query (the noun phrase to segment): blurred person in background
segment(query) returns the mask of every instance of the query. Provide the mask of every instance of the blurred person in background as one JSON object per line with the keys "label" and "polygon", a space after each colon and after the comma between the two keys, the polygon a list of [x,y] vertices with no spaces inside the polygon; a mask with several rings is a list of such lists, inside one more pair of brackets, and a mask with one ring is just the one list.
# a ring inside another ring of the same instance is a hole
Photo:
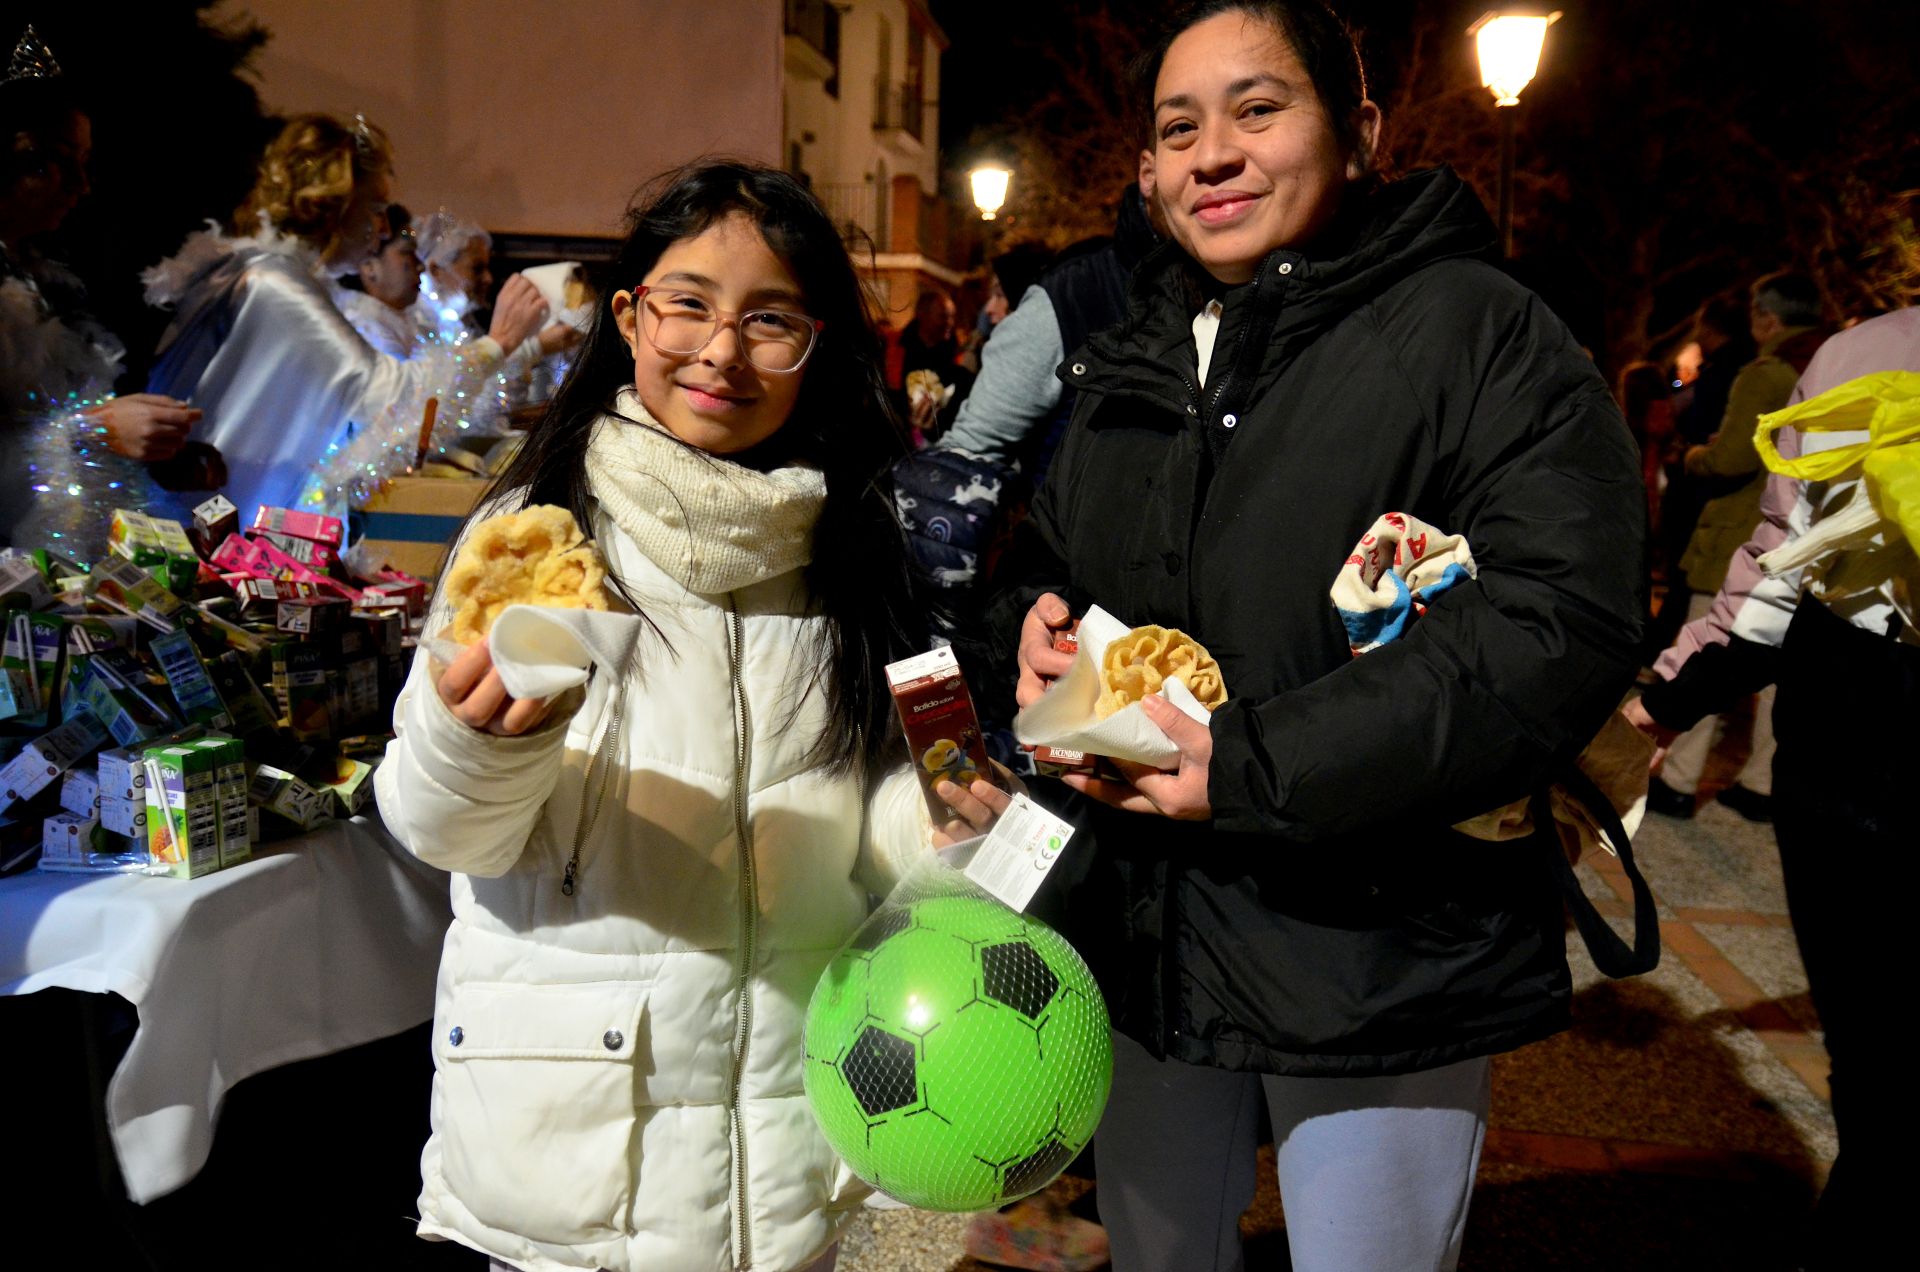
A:
{"label": "blurred person in background", "polygon": [[1618,378],[1616,396],[1625,419],[1641,451],[1643,480],[1648,494],[1649,526],[1656,524],[1661,491],[1664,487],[1663,460],[1674,431],[1673,407],[1669,376],[1663,368],[1655,363],[1642,361],[1627,365]]}
{"label": "blurred person in background", "polygon": [[[1659,744],[1672,744],[1686,728],[1754,692],[1778,686],[1778,746],[1771,805],[1789,911],[1831,1067],[1830,1092],[1841,1146],[1816,1209],[1802,1267],[1823,1272],[1874,1266],[1898,1238],[1898,1198],[1906,1181],[1907,1046],[1899,1041],[1901,1012],[1890,1008],[1884,990],[1889,972],[1902,966],[1920,823],[1908,787],[1920,763],[1920,613],[1920,561],[1900,528],[1871,516],[1842,536],[1833,535],[1868,499],[1858,464],[1829,480],[1815,481],[1774,474],[1767,479],[1757,529],[1735,555],[1720,594],[1657,661],[1660,678],[1623,711]],[[1851,327],[1822,344],[1791,393],[1790,407],[1877,372],[1920,372],[1920,309],[1902,308]],[[1789,425],[1772,435],[1784,460],[1866,441],[1865,432],[1805,432]],[[1920,250],[1908,239],[1909,284],[1920,288]]]}
{"label": "blurred person in background", "polygon": [[1713,493],[1707,481],[1687,474],[1683,458],[1688,447],[1704,444],[1718,431],[1734,378],[1756,352],[1748,330],[1748,297],[1726,293],[1707,300],[1695,315],[1692,335],[1676,362],[1676,379],[1680,381],[1673,399],[1674,426],[1664,460],[1666,482],[1655,522],[1659,528],[1652,551],[1666,584],[1664,599],[1647,637],[1647,663],[1666,647],[1686,621],[1690,587],[1680,564],[1702,510]]}
{"label": "blurred person in background", "polygon": [[[1756,280],[1751,286],[1747,325],[1758,355],[1739,369],[1730,382],[1719,427],[1707,441],[1688,446],[1681,461],[1686,475],[1713,495],[1700,512],[1679,567],[1688,584],[1688,623],[1704,618],[1727,577],[1730,561],[1760,521],[1760,498],[1767,479],[1753,440],[1758,417],[1785,406],[1802,371],[1831,330],[1822,324],[1822,301],[1815,283],[1804,275],[1781,271]],[[1672,817],[1693,817],[1708,759],[1728,735],[1728,721],[1718,715],[1701,721],[1672,746],[1648,793],[1648,809]],[[1750,820],[1768,821],[1774,741],[1772,726],[1773,695],[1770,687],[1751,703],[1750,753],[1734,781],[1717,795],[1718,801]]]}
{"label": "blurred person in background", "polygon": [[[384,132],[364,119],[308,114],[293,117],[263,155],[255,188],[235,215],[233,236],[216,229],[193,233],[177,254],[144,273],[148,302],[175,313],[157,351],[150,388],[191,399],[207,413],[203,434],[224,459],[224,479],[209,475],[205,489],[221,489],[248,516],[257,505],[297,504],[317,462],[344,434],[349,421],[367,422],[393,410],[417,421],[429,396],[446,403],[475,399],[512,350],[536,357],[547,307],[526,279],[508,279],[487,337],[403,362],[368,345],[334,306],[327,283],[378,251],[386,238],[394,162]],[[205,494],[189,491],[153,511],[185,522]]]}
{"label": "blurred person in background", "polygon": [[423,332],[450,345],[486,330],[476,325],[492,297],[491,236],[484,228],[443,208],[424,217],[416,227],[417,253],[424,272],[415,317]]}
{"label": "blurred person in background", "polygon": [[91,315],[80,280],[42,248],[88,192],[93,126],[80,94],[29,26],[14,48],[0,91],[0,546],[55,547],[88,563],[103,553],[111,505],[137,506],[158,491],[146,466],[180,454],[201,412],[176,398],[151,394],[113,395],[124,351],[121,342]]}
{"label": "blurred person in background", "polygon": [[343,314],[364,339],[377,351],[404,361],[413,354],[419,336],[412,310],[421,290],[421,271],[408,210],[400,204],[391,204],[386,212],[388,237],[379,249],[359,263],[354,273],[342,278],[334,296]]}
{"label": "blurred person in background", "polygon": [[[900,377],[896,399],[912,432],[915,448],[930,444],[952,423],[974,378],[959,361],[961,349],[956,329],[956,304],[944,290],[929,287],[918,295],[913,320],[899,333]],[[938,387],[916,388],[926,375],[935,378]]]}

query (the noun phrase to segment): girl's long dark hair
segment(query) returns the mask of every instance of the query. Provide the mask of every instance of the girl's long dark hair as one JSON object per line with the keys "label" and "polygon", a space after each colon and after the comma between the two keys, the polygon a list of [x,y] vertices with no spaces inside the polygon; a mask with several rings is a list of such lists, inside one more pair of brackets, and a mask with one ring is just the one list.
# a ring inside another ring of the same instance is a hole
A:
{"label": "girl's long dark hair", "polygon": [[[586,452],[595,421],[610,411],[618,389],[633,384],[634,360],[612,317],[607,297],[639,284],[671,243],[698,235],[732,213],[749,216],[800,284],[807,312],[826,324],[811,355],[792,416],[747,462],[803,462],[824,472],[827,491],[806,576],[812,601],[826,618],[814,685],[825,695],[829,720],[810,758],[837,771],[876,766],[891,755],[892,708],[883,665],[926,647],[926,624],[914,601],[906,546],[892,510],[886,472],[906,447],[887,400],[882,345],[861,283],[830,217],[806,187],[784,172],[746,162],[707,159],[665,174],[648,185],[629,214],[627,238],[602,280],[602,299],[571,371],[523,448],[496,480],[488,498],[515,494],[520,505],[555,504],[569,508],[583,530],[593,527]],[[634,600],[617,579],[611,580],[626,600]]]}

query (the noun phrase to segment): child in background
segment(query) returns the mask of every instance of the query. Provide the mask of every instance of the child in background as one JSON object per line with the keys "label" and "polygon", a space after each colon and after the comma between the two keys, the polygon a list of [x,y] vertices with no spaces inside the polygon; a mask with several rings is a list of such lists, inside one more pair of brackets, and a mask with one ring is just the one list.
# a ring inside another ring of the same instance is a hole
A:
{"label": "child in background", "polygon": [[[904,547],[878,478],[898,452],[875,337],[852,266],[826,213],[790,176],[757,166],[706,162],[675,173],[636,215],[572,374],[499,486],[490,511],[553,503],[569,509],[605,558],[617,598],[643,617],[623,666],[602,665],[585,688],[553,701],[513,700],[479,640],[437,676],[423,654],[395,711],[396,738],[376,782],[392,830],[419,858],[457,873],[436,1005],[433,1135],[424,1153],[421,1235],[461,1241],[516,1269],[824,1269],[866,1190],[828,1149],[803,1098],[801,1020],[820,971],[906,864],[929,849],[931,826],[896,730],[882,667],[925,646],[924,624],[911,603]],[[930,839],[976,833],[1006,807],[1006,795],[983,782],[940,790],[963,817]]]}

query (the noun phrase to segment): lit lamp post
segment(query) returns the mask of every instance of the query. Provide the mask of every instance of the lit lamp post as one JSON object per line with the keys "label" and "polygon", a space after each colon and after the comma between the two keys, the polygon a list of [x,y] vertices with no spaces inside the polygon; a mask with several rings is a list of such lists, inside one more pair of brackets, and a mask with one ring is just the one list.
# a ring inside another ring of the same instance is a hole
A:
{"label": "lit lamp post", "polygon": [[1010,171],[996,165],[983,165],[973,169],[969,175],[973,199],[984,220],[993,220],[1006,199],[1011,177]]}
{"label": "lit lamp post", "polygon": [[1519,105],[1519,96],[1536,74],[1547,27],[1559,19],[1561,12],[1509,7],[1487,12],[1469,28],[1468,34],[1475,38],[1483,85],[1493,93],[1501,125],[1501,155],[1498,223],[1503,256],[1512,256],[1512,197],[1514,154],[1514,115],[1510,109]]}

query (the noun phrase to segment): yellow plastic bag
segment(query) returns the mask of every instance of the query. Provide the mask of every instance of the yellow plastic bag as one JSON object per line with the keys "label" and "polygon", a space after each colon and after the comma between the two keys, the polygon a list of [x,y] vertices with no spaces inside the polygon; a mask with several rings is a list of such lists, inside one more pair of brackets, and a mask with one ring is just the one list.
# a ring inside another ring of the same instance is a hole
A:
{"label": "yellow plastic bag", "polygon": [[[1860,464],[1866,491],[1880,517],[1898,527],[1915,550],[1920,553],[1920,373],[1900,371],[1871,374],[1849,381],[1797,405],[1759,417],[1754,441],[1762,462],[1772,472],[1803,480],[1830,480]],[[1780,456],[1772,435],[1787,426],[1808,434],[1828,432],[1867,432],[1866,440],[1789,459]]]}

